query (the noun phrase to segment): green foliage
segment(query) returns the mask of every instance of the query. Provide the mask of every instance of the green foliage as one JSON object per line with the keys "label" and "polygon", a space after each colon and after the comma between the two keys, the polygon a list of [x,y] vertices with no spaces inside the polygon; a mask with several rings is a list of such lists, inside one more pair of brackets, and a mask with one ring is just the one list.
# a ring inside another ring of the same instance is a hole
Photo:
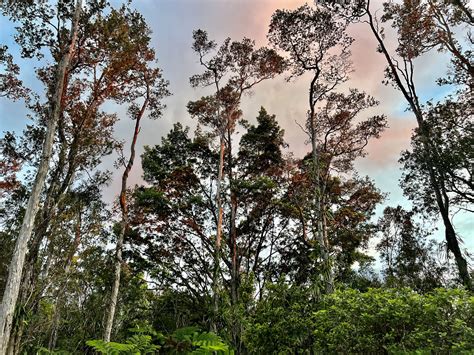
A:
{"label": "green foliage", "polygon": [[262,106],[257,117],[258,126],[250,125],[245,133],[240,140],[238,156],[242,171],[244,175],[260,175],[265,172],[270,173],[275,173],[278,169],[282,169],[284,162],[283,156],[281,148],[288,147],[284,140],[284,131],[279,126],[275,115],[269,115],[265,109]]}
{"label": "green foliage", "polygon": [[312,290],[307,288],[293,285],[291,286],[283,282],[275,284],[268,285],[268,291],[262,300],[258,303],[253,316],[250,320],[244,335],[245,343],[248,348],[250,353],[262,354],[281,353],[289,353],[296,349],[301,350],[308,350],[312,342],[311,326],[312,328],[311,315],[316,309]]}
{"label": "green foliage", "polygon": [[162,334],[155,332],[151,327],[147,326],[140,327],[136,327],[128,330],[133,334],[126,339],[125,343],[111,342],[106,342],[102,340],[90,340],[85,343],[102,354],[155,354],[161,346],[157,344],[154,344],[165,338]]}
{"label": "green foliage", "polygon": [[406,288],[401,289],[370,289],[366,294],[353,290],[338,291],[326,297],[321,309],[314,314],[313,319],[315,340],[314,344],[315,350],[325,353],[381,353],[385,352],[398,353],[410,351],[445,352],[453,351],[457,352],[466,351],[474,347],[474,297],[464,290],[456,289],[438,289],[426,295],[422,295]]}
{"label": "green foliage", "polygon": [[405,211],[400,205],[395,208],[389,207],[385,208],[383,216],[379,221],[379,226],[381,234],[381,238],[376,247],[380,254],[381,259],[384,265],[382,272],[385,277],[385,284],[389,287],[409,287],[417,291],[426,292],[438,287],[444,286],[443,277],[449,269],[446,265],[442,265],[435,257],[435,250],[436,244],[434,240],[428,241],[427,239],[429,232],[425,230],[421,224],[416,222],[416,214],[412,211]]}
{"label": "green foliage", "polygon": [[166,339],[164,348],[169,351],[166,353],[177,354],[182,354],[186,353],[195,354],[231,354],[231,351],[225,343],[224,344],[218,335],[208,332],[202,332],[196,327],[185,327],[177,330]]}
{"label": "green foliage", "polygon": [[257,305],[253,316],[248,319],[244,340],[249,353],[263,354],[304,353],[311,351],[323,354],[342,353],[375,353],[430,353],[467,352],[474,347],[474,297],[463,289],[437,289],[427,294],[420,294],[407,288],[397,289],[369,289],[366,293],[351,289],[341,290],[326,296],[320,301],[316,299],[311,288],[296,287],[281,283],[268,286],[268,291]]}
{"label": "green foliage", "polygon": [[[458,101],[449,99],[445,102],[434,104],[428,102],[425,114],[424,131],[416,130],[412,137],[411,149],[403,152],[399,162],[403,164],[403,175],[400,182],[405,194],[414,204],[418,210],[437,214],[436,198],[430,186],[427,168],[434,164],[436,177],[442,179],[451,205],[469,209],[469,204],[474,203],[474,196],[472,182],[466,176],[466,172],[473,159],[474,129],[474,124],[472,120],[472,111],[470,102],[463,102],[462,98]],[[423,133],[429,137],[430,145],[430,153],[429,157],[424,153]]]}
{"label": "green foliage", "polygon": [[112,355],[121,354],[125,355],[154,354],[162,352],[166,354],[231,354],[233,353],[217,334],[206,332],[202,332],[198,327],[187,327],[178,329],[170,335],[166,336],[153,330],[149,327],[135,328],[129,330],[133,335],[126,339],[125,343],[111,342],[105,342],[102,340],[90,340],[85,343],[101,354],[108,354]]}
{"label": "green foliage", "polygon": [[68,351],[64,350],[50,350],[46,348],[42,347],[41,347],[37,350],[36,355],[67,355],[72,354]]}
{"label": "green foliage", "polygon": [[102,340],[90,340],[85,343],[101,354],[139,354],[139,352],[135,350],[134,344],[125,344],[113,342],[106,342]]}
{"label": "green foliage", "polygon": [[[187,104],[188,114],[199,122],[194,132],[177,122],[157,146],[146,147],[142,156],[144,185],[129,191],[128,218],[113,342],[98,340],[103,332],[104,302],[113,284],[115,258],[109,242],[120,226],[115,222],[115,210],[102,201],[103,189],[113,173],[98,170],[106,157],[123,146],[115,136],[116,125],[125,103],[132,118],[142,117],[138,105],[146,93],[146,115],[156,119],[163,111],[161,99],[169,94],[155,61],[150,28],[141,14],[132,9],[130,1],[116,9],[105,0],[84,1],[77,44],[68,67],[51,162],[28,249],[20,292],[13,317],[10,353],[58,355],[95,352],[106,354],[222,354],[241,353],[463,353],[474,348],[474,296],[460,289],[440,289],[450,265],[437,259],[414,213],[445,214],[445,223],[452,215],[452,208],[469,209],[474,201],[471,173],[474,140],[471,101],[472,65],[464,66],[471,53],[462,49],[462,42],[442,34],[463,21],[449,6],[462,6],[465,1],[435,2],[410,1],[386,6],[381,21],[392,20],[399,45],[395,53],[410,61],[432,47],[454,52],[453,72],[440,82],[470,86],[436,103],[418,103],[411,65],[386,70],[387,79],[406,78],[409,95],[404,95],[421,124],[413,135],[411,148],[402,155],[403,174],[401,184],[406,196],[413,202],[414,211],[388,207],[377,226],[372,217],[385,196],[371,179],[359,177],[354,169],[355,158],[364,157],[369,139],[378,138],[387,123],[382,115],[359,120],[359,113],[378,104],[374,98],[354,88],[343,94],[332,90],[347,80],[351,69],[349,46],[353,40],[345,31],[349,23],[319,6],[305,5],[295,10],[277,10],[272,18],[268,40],[287,54],[285,59],[272,49],[256,47],[251,38],[236,42],[226,39],[219,48],[202,29],[194,32],[193,48],[205,70],[189,79],[193,87],[216,86],[216,92]],[[57,67],[67,47],[74,1],[0,1],[0,15],[18,25],[14,38],[23,59],[48,57],[33,71],[44,88],[36,93],[22,85],[20,71],[6,45],[0,44],[0,97],[17,100],[23,97],[30,121],[21,137],[7,131],[0,141],[0,296],[4,291],[8,270],[39,159],[51,108]],[[274,77],[288,67],[290,79],[313,73],[306,126],[302,127],[314,145],[303,160],[292,156],[276,116],[261,108],[254,124],[242,123],[241,99],[261,82]],[[385,267],[379,274],[371,269],[372,257],[366,254],[377,232],[381,237],[377,247]],[[223,202],[222,245],[216,249],[217,201]],[[323,296],[330,270],[342,290]],[[320,231],[327,231],[329,258],[325,258],[325,244],[318,241]],[[221,143],[224,155],[222,180],[217,190]],[[456,255],[457,238],[454,232],[447,248]],[[436,32],[429,30],[446,15]],[[239,121],[245,130],[236,132]],[[216,333],[201,331],[216,327]],[[121,153],[117,166],[125,162]],[[386,51],[382,40],[378,50]]]}

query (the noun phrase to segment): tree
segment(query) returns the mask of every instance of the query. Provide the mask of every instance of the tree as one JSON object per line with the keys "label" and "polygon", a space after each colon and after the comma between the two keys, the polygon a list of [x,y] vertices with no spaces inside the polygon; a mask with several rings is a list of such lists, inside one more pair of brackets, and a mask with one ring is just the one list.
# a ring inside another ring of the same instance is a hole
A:
{"label": "tree", "polygon": [[385,267],[383,271],[386,284],[390,287],[398,287],[403,284],[421,292],[431,291],[435,288],[440,287],[444,284],[443,275],[446,272],[447,268],[440,265],[439,261],[435,258],[433,249],[436,247],[434,241],[425,241],[429,234],[422,226],[415,222],[415,213],[412,211],[406,211],[402,207],[398,206],[394,208],[390,207],[385,208],[383,216],[379,221],[382,237],[377,245],[377,249],[381,254],[381,258],[384,263]]}
{"label": "tree", "polygon": [[[216,231],[214,285],[217,292],[223,218],[222,183],[224,171],[225,154],[227,151],[228,176],[230,191],[230,232],[229,245],[232,257],[231,286],[231,299],[234,304],[238,301],[237,238],[237,210],[238,202],[236,193],[234,188],[233,175],[234,164],[232,154],[232,136],[235,126],[241,115],[239,107],[243,94],[250,91],[259,83],[265,80],[270,79],[281,73],[285,68],[285,62],[274,50],[263,47],[255,50],[255,42],[245,37],[241,42],[231,42],[228,37],[216,52],[216,42],[208,39],[206,31],[198,30],[193,33],[194,42],[192,47],[199,56],[201,65],[205,68],[204,73],[191,77],[190,81],[194,87],[213,85],[216,89],[215,94],[188,104],[188,110],[192,116],[197,118],[202,124],[207,125],[219,135],[220,156],[216,186],[216,200],[218,220]],[[215,50],[215,56],[209,59],[204,58]],[[214,299],[215,310],[217,313],[217,298]],[[227,79],[226,85],[222,83]]]}
{"label": "tree", "polygon": [[[90,177],[90,183],[102,183],[103,176],[96,179],[92,173],[101,162],[102,158],[121,146],[113,136],[113,127],[117,119],[116,115],[99,110],[105,101],[112,100],[120,104],[134,101],[143,85],[143,75],[136,74],[142,71],[144,62],[153,62],[154,54],[143,42],[150,39],[148,33],[133,30],[143,25],[138,16],[126,6],[116,9],[112,9],[103,17],[103,12],[110,5],[91,2],[83,10],[78,27],[78,37],[66,77],[60,116],[52,159],[52,168],[47,180],[47,187],[42,197],[41,209],[36,219],[27,257],[20,294],[21,303],[26,307],[37,307],[43,291],[41,287],[43,279],[47,274],[41,269],[45,264],[40,261],[42,256],[48,255],[48,249],[41,255],[45,239],[50,240],[55,238],[51,227],[56,218],[60,218],[69,191],[82,180]],[[54,36],[55,31],[59,31],[50,19],[57,12],[60,18],[69,16],[70,8],[60,3],[55,6],[44,4],[33,7],[24,7],[19,20],[31,16],[40,16],[44,22],[45,31],[52,34],[47,41],[54,57],[57,51],[57,43]],[[38,119],[38,126],[30,129],[36,141],[42,139],[41,131],[47,112],[38,100],[28,105]],[[54,67],[47,65],[37,70],[38,77],[48,90],[48,100],[53,89],[51,85],[54,74]],[[31,42],[38,39],[36,32],[29,33],[31,27],[17,37],[27,52],[34,54],[36,46],[26,40],[31,37]],[[25,155],[24,161],[33,165],[36,158]],[[150,68],[150,81],[157,74]]]}
{"label": "tree", "polygon": [[[437,168],[435,172],[438,180],[443,181],[444,198],[452,208],[456,208],[472,213],[471,206],[474,201],[471,164],[473,157],[471,147],[473,143],[473,136],[472,109],[470,104],[457,101],[448,101],[434,105],[429,104],[426,111],[425,126],[429,132],[433,150],[431,152],[433,162]],[[436,201],[430,188],[429,177],[426,173],[428,163],[424,158],[422,141],[419,131],[415,131],[412,137],[412,149],[403,152],[400,161],[403,165],[404,172],[402,177],[401,184],[407,197],[416,203],[417,208],[421,211],[432,213],[436,213]]]}
{"label": "tree", "polygon": [[[136,244],[144,247],[141,253],[131,253],[137,264],[151,267],[150,275],[164,289],[186,290],[197,304],[205,303],[211,293],[213,270],[209,266],[214,250],[211,237],[218,220],[215,208],[215,190],[212,183],[216,179],[215,168],[219,155],[212,143],[214,138],[198,130],[193,139],[188,136],[188,130],[177,124],[160,145],[146,149],[143,159],[144,178],[152,186],[139,188],[136,192],[133,222]],[[275,254],[278,240],[284,238],[285,220],[279,220],[281,191],[285,186],[284,172],[285,162],[281,150],[285,145],[282,131],[275,119],[262,108],[257,119],[258,125],[248,125],[246,133],[242,136],[236,162],[236,171],[234,177],[235,191],[239,202],[237,212],[236,267],[239,271],[237,289],[241,298],[242,276],[244,284],[254,276],[262,290]],[[232,282],[233,254],[228,247],[221,255],[221,261],[225,267],[219,270],[224,286],[219,288],[219,293],[227,293]],[[240,307],[240,303],[233,303],[230,294],[221,296],[222,313],[226,308],[224,300],[229,300],[234,310]],[[228,326],[222,321],[210,318],[219,325]],[[226,178],[223,188],[229,183]],[[230,208],[224,210],[228,216]],[[248,281],[253,286],[254,281]]]}
{"label": "tree", "polygon": [[318,155],[317,136],[316,132],[317,122],[316,105],[325,100],[325,96],[341,83],[345,82],[351,65],[349,59],[350,54],[349,47],[353,40],[345,31],[346,25],[338,20],[329,12],[314,9],[307,5],[305,5],[293,11],[285,10],[278,10],[273,14],[268,34],[271,43],[289,54],[289,64],[292,70],[290,78],[300,76],[308,71],[313,75],[309,86],[308,111],[306,123],[307,133],[311,141],[312,161],[312,178],[315,189],[314,194],[316,214],[311,221],[314,234],[320,246],[320,252],[326,266],[325,286],[326,292],[331,292],[334,288],[334,278],[330,258],[328,241],[324,231],[323,220],[324,215],[321,198],[322,194],[318,189],[320,177],[320,159]]}
{"label": "tree", "polygon": [[9,275],[3,296],[2,303],[0,309],[0,353],[5,353],[10,335],[14,311],[20,288],[20,283],[28,242],[33,228],[34,220],[38,207],[40,194],[46,180],[51,154],[53,144],[53,140],[60,114],[62,98],[64,86],[64,80],[75,46],[77,35],[79,18],[81,13],[82,1],[77,0],[71,24],[69,43],[64,43],[60,56],[56,73],[55,92],[50,107],[48,125],[42,151],[42,158],[37,173],[23,221],[15,247],[9,270]]}
{"label": "tree", "polygon": [[[331,172],[334,168],[342,173],[351,170],[353,159],[364,155],[363,150],[369,138],[378,136],[385,125],[385,117],[376,116],[362,123],[356,128],[352,128],[352,121],[361,111],[378,104],[372,97],[352,89],[349,95],[337,94],[334,91],[338,86],[348,80],[348,75],[351,71],[350,52],[349,48],[353,40],[346,32],[347,23],[332,13],[320,8],[312,8],[307,4],[293,11],[277,10],[273,15],[268,35],[271,43],[288,53],[292,72],[290,78],[299,76],[308,72],[312,74],[309,90],[309,107],[305,130],[311,143],[311,178],[314,191],[313,203],[315,214],[309,217],[313,234],[319,244],[320,253],[325,266],[324,279],[326,293],[334,290],[334,272],[331,260],[327,221],[328,210],[327,206],[329,197],[327,189],[328,182],[331,178]],[[317,105],[323,105],[319,109]]]}
{"label": "tree", "polygon": [[[346,284],[352,284],[355,277],[353,270],[355,264],[365,265],[373,259],[364,253],[369,244],[370,239],[376,236],[377,227],[370,221],[377,205],[383,200],[384,196],[369,178],[361,178],[352,172],[353,176],[331,176],[327,178],[325,190],[327,218],[327,233],[332,258],[337,261],[334,267],[335,281]],[[307,155],[304,160],[298,162],[291,172],[289,185],[283,198],[283,216],[290,218],[288,235],[278,247],[280,258],[275,271],[276,275],[286,274],[292,283],[319,288],[325,281],[320,279],[324,272],[325,266],[318,249],[318,245],[310,237],[309,229],[306,222],[311,211],[309,207],[313,198],[313,187],[309,168],[307,162],[311,158]]]}
{"label": "tree", "polygon": [[[104,341],[109,343],[111,335],[118,296],[120,281],[122,262],[122,252],[125,234],[129,226],[129,221],[127,199],[127,182],[129,174],[134,164],[136,144],[140,130],[140,122],[148,109],[152,118],[158,118],[161,114],[163,107],[160,102],[163,97],[170,94],[166,89],[167,83],[162,78],[160,70],[149,67],[155,60],[154,51],[149,48],[150,36],[149,38],[150,31],[141,15],[135,11],[126,15],[122,24],[123,30],[133,41],[123,44],[128,47],[129,54],[135,54],[136,56],[132,75],[139,78],[128,94],[130,99],[135,100],[141,99],[143,102],[140,104],[135,102],[129,107],[128,112],[132,119],[135,120],[135,125],[130,148],[130,155],[127,162],[123,159],[124,170],[122,176],[122,181],[119,201],[121,212],[120,230],[118,234],[116,250],[115,275],[106,322],[104,336]],[[130,36],[130,32],[136,32],[141,34],[141,37],[137,38]],[[128,15],[129,21],[126,20]]]}
{"label": "tree", "polygon": [[375,185],[369,177],[362,178],[356,175],[348,180],[334,177],[329,181],[328,187],[329,203],[328,210],[333,211],[328,222],[328,233],[332,249],[336,262],[336,280],[344,284],[352,285],[357,283],[358,274],[353,270],[357,263],[360,269],[369,264],[374,260],[367,253],[371,240],[376,237],[377,227],[372,221],[377,206],[383,201],[385,196]]}
{"label": "tree", "polygon": [[439,167],[433,154],[436,149],[431,138],[431,133],[425,121],[425,113],[419,99],[414,79],[414,60],[428,50],[419,41],[424,39],[426,26],[411,26],[415,23],[423,23],[423,9],[425,5],[418,1],[407,1],[403,7],[387,7],[383,19],[387,21],[392,20],[392,25],[397,31],[399,42],[396,52],[400,62],[392,56],[386,46],[375,19],[370,9],[370,0],[366,5],[367,21],[379,45],[378,50],[384,55],[388,65],[386,72],[387,79],[401,91],[417,121],[418,127],[418,133],[422,146],[422,153],[426,171],[438,210],[442,218],[445,229],[445,234],[448,250],[454,254],[461,280],[468,289],[472,289],[472,284],[468,269],[467,262],[461,251],[454,227],[451,220],[449,196],[445,193],[446,189],[445,181],[438,176]]}
{"label": "tree", "polygon": [[136,272],[147,272],[157,289],[166,292],[173,289],[175,293],[185,294],[192,304],[208,307],[203,309],[204,319],[200,320],[202,326],[208,327],[211,320],[217,322],[211,310],[213,306],[211,301],[213,273],[214,244],[211,237],[217,223],[217,212],[215,208],[215,190],[211,184],[216,178],[214,170],[220,156],[211,145],[210,138],[198,132],[194,138],[189,138],[189,130],[178,123],[162,140],[160,144],[153,147],[146,147],[142,159],[144,178],[149,186],[138,187],[133,193],[133,200],[130,204],[130,234],[129,239],[134,247],[127,253]]}
{"label": "tree", "polygon": [[247,278],[254,278],[257,284],[257,291],[261,296],[267,284],[274,276],[272,271],[278,255],[278,247],[287,236],[288,218],[282,214],[282,196],[288,185],[287,173],[287,160],[283,154],[283,149],[287,147],[284,137],[284,132],[278,124],[275,115],[271,115],[262,107],[259,112],[256,125],[248,125],[247,130],[240,139],[238,155],[236,161],[235,188],[239,203],[237,211],[238,222],[237,227],[238,238],[237,243],[237,268]]}
{"label": "tree", "polygon": [[386,82],[391,84],[402,93],[417,122],[418,128],[417,132],[421,145],[426,177],[429,182],[433,199],[436,203],[437,209],[445,227],[445,236],[448,250],[453,253],[461,280],[468,289],[473,288],[466,259],[461,251],[455,229],[451,220],[450,196],[445,193],[446,189],[445,181],[440,176],[439,171],[443,169],[436,164],[436,157],[432,154],[437,150],[431,139],[429,128],[425,121],[426,109],[420,101],[419,95],[415,81],[415,60],[435,47],[449,52],[453,55],[454,76],[449,80],[440,81],[462,83],[472,86],[472,64],[469,58],[470,50],[463,51],[454,34],[453,27],[472,22],[470,10],[463,1],[443,2],[411,0],[405,1],[401,4],[387,3],[384,7],[384,14],[381,19],[383,22],[390,23],[397,33],[398,46],[392,53],[386,44],[384,31],[370,6],[370,0],[363,2],[357,2],[357,6],[343,7],[328,5],[328,7],[345,15],[346,18],[367,23],[377,42],[378,46],[377,51],[383,55],[387,63],[385,71]]}

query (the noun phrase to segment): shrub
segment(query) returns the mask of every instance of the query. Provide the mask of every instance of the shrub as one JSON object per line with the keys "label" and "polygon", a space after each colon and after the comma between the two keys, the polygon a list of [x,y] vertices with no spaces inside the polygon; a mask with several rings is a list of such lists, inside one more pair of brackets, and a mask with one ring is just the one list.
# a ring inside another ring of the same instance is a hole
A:
{"label": "shrub", "polygon": [[296,351],[304,351],[309,349],[313,342],[311,315],[316,309],[316,303],[312,301],[311,290],[298,286],[290,286],[284,283],[276,283],[278,284],[268,285],[268,290],[264,298],[258,303],[253,315],[249,320],[244,334],[244,341],[247,348],[250,353],[261,354],[282,353],[284,354]]}
{"label": "shrub", "polygon": [[401,289],[371,289],[364,293],[353,290],[339,291],[325,297],[321,309],[314,314],[313,319],[315,340],[314,349],[319,352],[362,353],[379,353],[383,352],[396,353],[411,351],[442,352],[459,352],[472,350],[474,346],[474,297],[466,291],[458,289],[438,289],[424,296],[406,288]]}

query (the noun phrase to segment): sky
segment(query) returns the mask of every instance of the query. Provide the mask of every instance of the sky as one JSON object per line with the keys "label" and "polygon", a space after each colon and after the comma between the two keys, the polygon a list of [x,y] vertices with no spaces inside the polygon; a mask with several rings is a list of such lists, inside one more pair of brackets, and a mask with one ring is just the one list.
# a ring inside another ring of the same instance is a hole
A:
{"label": "sky", "polygon": [[[133,4],[145,17],[152,30],[152,45],[155,49],[165,79],[169,80],[172,96],[163,100],[167,107],[160,119],[155,121],[144,120],[138,143],[138,155],[142,154],[144,145],[157,145],[177,121],[192,128],[196,125],[186,111],[186,104],[206,94],[202,89],[193,89],[189,84],[189,77],[202,71],[197,58],[191,48],[193,30],[202,29],[207,31],[210,38],[220,43],[227,37],[237,40],[247,37],[255,40],[257,46],[268,45],[266,36],[272,13],[277,9],[294,9],[307,2],[303,0],[134,0]],[[356,24],[351,27],[349,32],[355,40],[352,46],[352,59],[355,70],[345,88],[352,87],[365,91],[381,102],[377,108],[367,112],[367,117],[371,114],[386,114],[389,127],[378,140],[372,140],[367,147],[368,157],[358,159],[355,165],[360,176],[368,175],[375,180],[376,186],[388,195],[386,202],[377,209],[377,217],[386,205],[395,206],[399,204],[409,208],[410,203],[404,198],[398,184],[401,173],[398,161],[401,151],[409,147],[411,133],[416,124],[413,114],[406,111],[406,104],[399,92],[392,87],[382,85],[385,62],[381,54],[376,52],[376,43],[365,24]],[[252,96],[244,98],[241,106],[244,118],[253,123],[262,105],[268,112],[275,115],[285,132],[285,138],[289,145],[289,150],[301,158],[311,148],[305,144],[306,137],[296,122],[303,124],[305,119],[309,78],[304,76],[288,83],[283,76],[257,85]],[[446,89],[436,85],[435,80],[445,74],[449,60],[447,56],[434,51],[416,62],[416,84],[423,100],[440,100],[446,93]],[[22,103],[11,103],[4,100],[0,102],[0,131],[12,130],[20,131],[27,123]],[[474,251],[474,221],[458,213],[454,221],[469,250]],[[119,139],[130,141],[133,122],[128,119],[123,112],[118,112],[121,119],[116,129]],[[0,17],[0,43],[12,44],[13,27],[5,19]],[[119,171],[115,171],[113,182],[104,192],[104,199],[109,202],[113,201],[120,191]],[[23,66],[20,60],[23,81],[35,88],[39,88],[31,63]],[[131,174],[130,185],[141,183],[141,166],[138,158]],[[112,157],[103,167],[114,170]],[[389,45],[395,41],[388,30],[387,37]],[[380,8],[380,2],[374,2],[373,9]],[[442,233],[437,231],[437,239],[442,240]],[[121,1],[111,1],[118,6]]]}

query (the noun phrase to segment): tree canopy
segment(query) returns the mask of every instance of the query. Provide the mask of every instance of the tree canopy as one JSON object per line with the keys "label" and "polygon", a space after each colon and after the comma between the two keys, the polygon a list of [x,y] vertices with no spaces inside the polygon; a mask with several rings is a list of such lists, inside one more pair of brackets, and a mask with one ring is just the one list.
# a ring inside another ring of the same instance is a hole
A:
{"label": "tree canopy", "polygon": [[[100,0],[63,0],[55,1],[0,1],[0,24],[6,24],[8,36],[0,38],[0,109],[27,122],[22,128],[3,131],[0,144],[0,354],[122,354],[425,353],[467,353],[474,348],[473,276],[469,229],[464,222],[473,213],[473,111],[472,11],[467,1],[408,0],[378,4],[367,1],[317,1],[290,9],[278,9],[258,26],[266,32],[268,44],[249,38],[224,37],[233,31],[223,27],[219,33],[200,28],[187,32],[187,48],[177,41],[163,47],[151,14],[139,10],[141,4],[128,1],[121,4]],[[355,46],[366,39],[365,60],[383,64],[384,70],[371,69],[393,95],[362,85]],[[409,146],[399,149],[397,164],[373,148],[395,145],[390,137],[393,127],[405,132],[408,120],[413,121]],[[392,199],[395,187],[384,191],[382,180],[393,169],[399,172],[402,200]],[[447,72],[430,76],[436,91],[427,85],[426,63],[449,63]],[[166,79],[176,71],[186,78],[186,88]],[[182,58],[170,64],[160,59],[177,50]],[[403,120],[391,117],[403,111]],[[360,168],[369,160],[372,169]],[[296,139],[304,149],[294,149]],[[183,66],[189,56],[194,64]],[[293,95],[283,94],[291,86]]]}

